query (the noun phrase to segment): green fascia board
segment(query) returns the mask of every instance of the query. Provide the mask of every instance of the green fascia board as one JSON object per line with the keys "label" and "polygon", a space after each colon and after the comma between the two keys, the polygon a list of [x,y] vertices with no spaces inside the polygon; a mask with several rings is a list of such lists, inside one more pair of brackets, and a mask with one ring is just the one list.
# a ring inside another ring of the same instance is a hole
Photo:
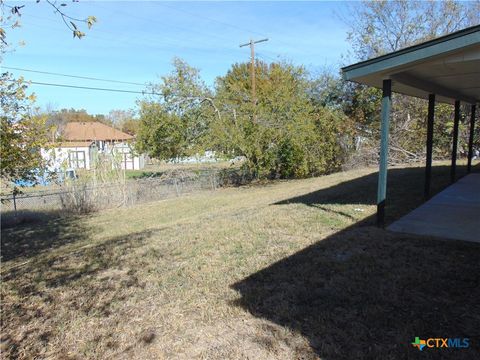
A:
{"label": "green fascia board", "polygon": [[359,78],[380,72],[388,72],[389,69],[395,69],[409,64],[413,64],[419,62],[441,55],[450,53],[463,48],[466,48],[473,45],[480,44],[480,25],[478,25],[423,43],[381,56],[376,58],[361,62],[342,68],[343,76],[345,80],[355,80]]}

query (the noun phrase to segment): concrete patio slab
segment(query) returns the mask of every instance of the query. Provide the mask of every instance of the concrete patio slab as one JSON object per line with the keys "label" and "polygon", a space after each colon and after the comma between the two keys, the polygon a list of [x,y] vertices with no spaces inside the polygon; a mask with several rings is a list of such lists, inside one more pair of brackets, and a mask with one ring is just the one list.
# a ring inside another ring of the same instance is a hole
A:
{"label": "concrete patio slab", "polygon": [[391,231],[414,234],[435,236],[450,239],[480,242],[480,174],[469,174],[444,190],[419,207],[397,221],[390,225],[387,229]]}

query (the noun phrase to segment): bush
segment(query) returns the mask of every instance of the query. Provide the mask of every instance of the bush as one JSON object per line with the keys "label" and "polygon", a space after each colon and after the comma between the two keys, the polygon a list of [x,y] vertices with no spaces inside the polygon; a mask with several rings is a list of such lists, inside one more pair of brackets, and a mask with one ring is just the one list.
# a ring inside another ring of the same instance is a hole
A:
{"label": "bush", "polygon": [[276,172],[275,177],[284,178],[300,178],[308,175],[309,171],[306,154],[303,147],[302,147],[290,139],[284,139],[278,148],[277,157]]}
{"label": "bush", "polygon": [[85,214],[93,212],[97,210],[94,194],[92,190],[88,188],[88,182],[73,181],[66,184],[66,191],[60,194],[60,197],[63,210],[69,213],[78,214]]}

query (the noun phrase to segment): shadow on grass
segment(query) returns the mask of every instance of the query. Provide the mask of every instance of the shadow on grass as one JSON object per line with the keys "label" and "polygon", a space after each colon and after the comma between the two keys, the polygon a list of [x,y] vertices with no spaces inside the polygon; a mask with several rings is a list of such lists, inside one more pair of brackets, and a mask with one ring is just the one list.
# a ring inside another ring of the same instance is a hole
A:
{"label": "shadow on grass", "polygon": [[[299,350],[298,358],[303,358],[312,351],[323,359],[389,359],[412,358],[433,359],[444,358],[469,359],[480,358],[480,339],[478,331],[480,327],[480,244],[457,241],[449,241],[388,232],[370,225],[374,220],[373,216],[335,234],[232,285],[242,295],[237,304],[255,315],[299,332],[309,340],[311,349]],[[375,204],[376,174],[372,174],[302,196],[280,202],[274,206],[296,202],[318,207],[324,204]],[[422,202],[423,188],[423,168],[408,168],[389,170],[389,184],[390,202],[387,209],[390,221],[412,209]],[[469,337],[471,345],[469,349],[426,349],[421,353],[410,344],[417,335],[423,339],[433,337]],[[435,167],[434,172],[434,192],[448,184],[449,167]]]}
{"label": "shadow on grass", "polygon": [[[378,172],[376,172],[355,179],[343,182],[333,186],[296,197],[277,202],[275,205],[281,205],[293,203],[300,203],[327,211],[333,211],[322,205],[333,204],[343,204],[376,205],[376,200]],[[423,167],[410,167],[408,168],[393,168],[388,170],[388,175],[386,209],[386,222],[389,223],[408,213],[423,203],[424,181],[424,175],[425,171]],[[432,176],[431,193],[432,195],[444,189],[450,185],[450,166],[434,166],[432,169]],[[457,178],[466,174],[466,166],[457,166]],[[474,170],[478,171],[478,167]]]}
{"label": "shadow on grass", "polygon": [[[67,316],[65,312],[72,313],[77,317],[86,316],[90,318],[107,318],[114,315],[120,305],[146,286],[138,272],[152,260],[142,259],[137,260],[138,269],[132,267],[126,259],[156,232],[163,229],[153,229],[110,238],[100,243],[90,243],[60,252],[35,256],[41,249],[45,250],[44,244],[15,254],[30,258],[30,260],[2,270],[3,291],[2,296],[2,353],[8,358],[17,358],[22,351],[30,358],[35,358],[43,354],[45,344],[54,338],[58,338],[62,328],[60,321]],[[71,235],[77,241],[88,236],[84,228],[78,226],[72,218],[68,219],[55,219],[55,225],[50,222],[43,225],[50,229],[49,233],[39,234],[40,229],[22,229],[23,241],[28,242],[35,238],[54,236],[61,238],[48,246],[60,246],[68,243]],[[122,345],[117,342],[117,334],[110,329],[95,338],[95,342],[88,345],[94,348],[99,344],[106,344],[109,348],[114,349]],[[56,349],[55,358],[70,358],[71,354],[61,353],[62,349]],[[29,332],[22,337],[16,335],[26,323],[29,327]],[[150,253],[150,257],[158,257],[158,254]],[[72,225],[76,230],[72,232]]]}
{"label": "shadow on grass", "polygon": [[61,213],[57,211],[43,211],[39,212],[27,211],[22,211],[16,215],[10,214],[2,214],[1,243],[1,258],[2,262],[13,260],[22,257],[27,259],[35,256],[43,252],[68,244],[85,240],[88,236],[89,232],[79,216],[61,216]]}

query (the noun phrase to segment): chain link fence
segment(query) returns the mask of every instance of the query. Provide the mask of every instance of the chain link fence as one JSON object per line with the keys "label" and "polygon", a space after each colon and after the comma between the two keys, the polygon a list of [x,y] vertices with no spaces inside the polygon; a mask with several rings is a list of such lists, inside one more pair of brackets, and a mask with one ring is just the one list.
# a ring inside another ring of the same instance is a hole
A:
{"label": "chain link fence", "polygon": [[61,186],[55,190],[6,195],[1,197],[1,212],[2,216],[29,211],[41,212],[58,211],[74,212],[78,213],[124,206],[130,206],[165,199],[199,191],[212,190],[225,186],[233,186],[245,184],[251,181],[251,177],[244,171],[237,169],[189,172],[176,172],[160,177],[143,178],[119,182],[98,184],[74,182],[67,186]]}

